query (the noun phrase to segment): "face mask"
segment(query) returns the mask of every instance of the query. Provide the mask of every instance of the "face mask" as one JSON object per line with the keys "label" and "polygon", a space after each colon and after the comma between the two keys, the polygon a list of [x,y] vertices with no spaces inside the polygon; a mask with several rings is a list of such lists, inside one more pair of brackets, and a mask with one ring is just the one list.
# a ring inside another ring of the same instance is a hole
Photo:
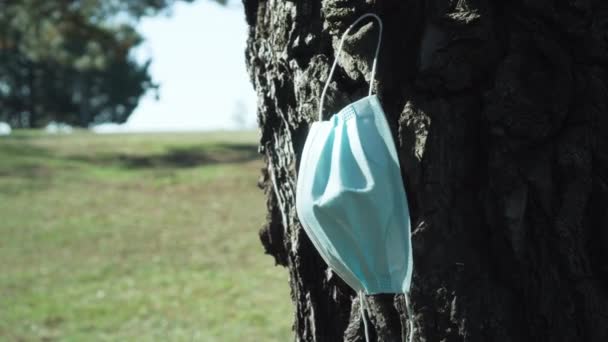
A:
{"label": "face mask", "polygon": [[[410,319],[411,315],[408,297],[413,268],[411,247],[409,210],[401,176],[399,161],[390,129],[381,106],[376,95],[371,95],[382,32],[382,21],[374,14],[368,13],[356,20],[346,31],[341,39],[337,55],[322,93],[319,112],[319,121],[312,124],[303,151],[298,175],[296,205],[298,216],[307,234],[322,257],[335,273],[361,295],[360,304],[363,318],[364,294],[393,293],[404,293]],[[322,121],[323,100],[338,61],[346,35],[358,22],[367,17],[375,18],[379,24],[379,38],[373,63],[368,96],[350,104],[326,121]],[[410,323],[410,341],[414,331]],[[367,339],[367,325],[364,319]]]}

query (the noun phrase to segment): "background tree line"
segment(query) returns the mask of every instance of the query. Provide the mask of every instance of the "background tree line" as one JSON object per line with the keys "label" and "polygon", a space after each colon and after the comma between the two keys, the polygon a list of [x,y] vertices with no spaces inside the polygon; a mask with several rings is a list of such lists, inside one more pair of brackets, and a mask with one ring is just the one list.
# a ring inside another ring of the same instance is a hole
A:
{"label": "background tree line", "polygon": [[[135,60],[132,52],[143,40],[136,28],[138,20],[144,16],[151,16],[167,10],[171,5],[179,0],[52,0],[48,1],[28,0],[0,1],[0,121],[5,121],[15,127],[40,127],[51,121],[58,121],[82,127],[101,122],[125,122],[145,93],[158,87],[151,78],[149,71],[150,60],[142,63]],[[180,0],[189,2],[194,0]]]}

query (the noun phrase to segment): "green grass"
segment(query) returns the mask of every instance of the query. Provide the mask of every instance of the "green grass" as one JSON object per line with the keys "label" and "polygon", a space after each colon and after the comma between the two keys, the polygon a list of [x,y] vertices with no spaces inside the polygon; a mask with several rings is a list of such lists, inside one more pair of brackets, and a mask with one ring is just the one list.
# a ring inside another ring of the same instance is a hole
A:
{"label": "green grass", "polygon": [[272,258],[264,254],[257,235],[265,216],[265,198],[256,185],[262,163],[256,152],[256,133],[218,133],[101,135],[79,132],[70,135],[50,136],[32,130],[0,138],[0,341],[286,341],[291,339],[292,312],[286,270],[275,266]]}

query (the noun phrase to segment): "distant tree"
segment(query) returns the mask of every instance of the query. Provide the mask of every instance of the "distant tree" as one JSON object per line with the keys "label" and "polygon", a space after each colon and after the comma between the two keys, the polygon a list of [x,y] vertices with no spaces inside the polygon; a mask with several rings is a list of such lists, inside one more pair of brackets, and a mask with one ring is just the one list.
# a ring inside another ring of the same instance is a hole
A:
{"label": "distant tree", "polygon": [[178,0],[111,1],[99,0],[51,0],[47,1],[29,0],[0,1],[0,121],[7,121],[16,127],[39,127],[52,119],[80,126],[86,126],[94,122],[124,122],[137,105],[142,95],[156,87],[149,74],[149,61],[139,65],[129,53],[143,40],[134,27],[142,16],[154,15],[166,10]]}

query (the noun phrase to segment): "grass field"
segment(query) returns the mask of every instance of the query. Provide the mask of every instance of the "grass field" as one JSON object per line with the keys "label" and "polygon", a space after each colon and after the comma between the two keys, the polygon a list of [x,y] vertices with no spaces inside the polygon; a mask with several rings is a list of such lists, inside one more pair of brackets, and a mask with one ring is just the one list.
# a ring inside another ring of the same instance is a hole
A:
{"label": "grass field", "polygon": [[262,163],[256,152],[256,133],[219,133],[100,135],[85,133],[55,136],[26,131],[0,138],[0,341],[291,341],[292,312],[286,270],[275,266],[272,258],[264,254],[257,235],[265,216],[264,198],[256,183]]}

